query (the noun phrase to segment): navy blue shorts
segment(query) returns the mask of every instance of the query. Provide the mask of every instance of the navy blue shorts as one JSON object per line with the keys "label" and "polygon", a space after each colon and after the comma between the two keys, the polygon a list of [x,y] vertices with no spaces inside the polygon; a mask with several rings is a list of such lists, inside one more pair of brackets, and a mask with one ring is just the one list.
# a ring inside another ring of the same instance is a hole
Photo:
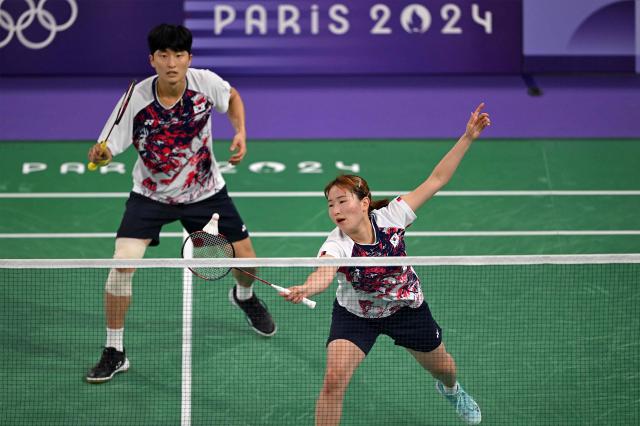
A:
{"label": "navy blue shorts", "polygon": [[397,345],[420,352],[431,352],[441,344],[442,338],[442,330],[433,318],[425,300],[418,308],[404,307],[390,316],[382,318],[363,318],[353,314],[338,304],[337,300],[334,302],[331,327],[327,345],[333,340],[342,339],[350,341],[357,346],[367,355],[373,346],[378,336],[384,334],[390,337]]}
{"label": "navy blue shorts", "polygon": [[185,229],[190,233],[200,230],[208,223],[212,216],[216,212],[220,215],[219,230],[231,242],[242,240],[249,236],[245,226],[225,187],[221,191],[209,198],[195,203],[187,204],[168,204],[153,200],[137,193],[131,192],[126,204],[126,209],[117,233],[117,237],[144,239],[152,239],[151,246],[157,246],[159,242],[161,228],[166,224],[179,220]]}

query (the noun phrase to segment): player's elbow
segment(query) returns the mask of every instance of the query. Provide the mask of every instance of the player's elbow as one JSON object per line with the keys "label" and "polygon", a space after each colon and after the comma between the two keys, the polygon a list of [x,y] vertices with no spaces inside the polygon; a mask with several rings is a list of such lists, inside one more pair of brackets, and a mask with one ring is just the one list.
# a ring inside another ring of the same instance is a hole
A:
{"label": "player's elbow", "polygon": [[444,173],[438,171],[434,171],[434,172],[429,178],[427,182],[427,186],[431,189],[431,192],[435,193],[445,186],[450,180],[451,176]]}

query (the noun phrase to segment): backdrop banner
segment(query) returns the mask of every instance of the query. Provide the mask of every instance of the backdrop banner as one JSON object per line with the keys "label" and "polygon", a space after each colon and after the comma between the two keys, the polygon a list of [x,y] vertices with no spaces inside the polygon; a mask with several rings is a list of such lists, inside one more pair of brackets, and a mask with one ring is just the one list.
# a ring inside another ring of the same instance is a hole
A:
{"label": "backdrop banner", "polygon": [[522,0],[423,0],[419,2],[391,0],[282,0],[270,1],[224,0],[5,0],[0,3],[0,75],[136,75],[149,73],[146,38],[149,29],[160,22],[183,23],[194,32],[194,66],[213,69],[227,75],[375,74],[493,73],[519,73],[522,61]]}
{"label": "backdrop banner", "polygon": [[207,0],[189,0],[184,3],[187,26],[194,31],[194,64],[238,74],[421,74],[444,73],[520,73],[522,58],[522,0],[424,0],[420,1],[374,0],[317,1],[289,0],[262,2],[258,1],[232,0],[222,2]]}

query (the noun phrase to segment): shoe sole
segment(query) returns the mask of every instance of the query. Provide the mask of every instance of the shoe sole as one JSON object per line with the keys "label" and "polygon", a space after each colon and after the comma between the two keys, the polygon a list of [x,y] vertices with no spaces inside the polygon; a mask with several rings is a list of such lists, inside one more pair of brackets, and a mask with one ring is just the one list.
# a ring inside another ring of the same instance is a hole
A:
{"label": "shoe sole", "polygon": [[277,331],[277,325],[274,325],[274,329],[272,333],[268,334],[261,331],[253,326],[253,325],[246,314],[242,309],[236,302],[233,296],[233,287],[231,287],[228,296],[230,303],[238,308],[245,316],[245,318],[250,327],[255,333],[264,337],[270,337],[274,335]]}
{"label": "shoe sole", "polygon": [[86,377],[86,381],[91,384],[99,384],[103,383],[112,379],[114,375],[121,372],[125,372],[129,369],[130,365],[130,364],[127,358],[125,358],[125,363],[119,368],[114,371],[110,376],[102,378],[92,378]]}

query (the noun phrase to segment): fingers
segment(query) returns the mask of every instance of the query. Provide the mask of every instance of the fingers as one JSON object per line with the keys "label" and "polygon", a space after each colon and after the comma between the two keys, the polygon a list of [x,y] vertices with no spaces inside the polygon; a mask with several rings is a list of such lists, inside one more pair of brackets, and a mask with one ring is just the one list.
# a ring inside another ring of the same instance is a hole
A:
{"label": "fingers", "polygon": [[491,125],[491,120],[489,114],[481,111],[485,108],[485,102],[481,102],[471,114],[469,119],[465,133],[473,139],[476,139],[485,128]]}
{"label": "fingers", "polygon": [[485,103],[481,102],[476,108],[472,114],[471,112],[471,119],[470,121],[480,122],[484,122],[488,120],[490,123],[489,114],[481,111],[485,108]]}
{"label": "fingers", "polygon": [[279,293],[284,299],[293,303],[299,303],[303,300],[305,296],[305,292],[299,287],[292,287],[288,288],[289,292],[288,293],[282,292]]}
{"label": "fingers", "polygon": [[233,165],[235,165],[239,164],[244,157],[244,152],[241,153],[239,152],[230,157],[228,161],[230,163]]}
{"label": "fingers", "polygon": [[232,152],[237,151],[228,160],[230,164],[236,165],[243,159],[246,153],[246,143],[244,139],[241,135],[236,135],[234,138],[232,143],[229,149]]}
{"label": "fingers", "polygon": [[108,148],[102,144],[98,143],[91,147],[88,153],[88,157],[89,161],[94,162],[98,162],[111,159],[111,154]]}
{"label": "fingers", "polygon": [[477,121],[477,123],[483,128],[484,128],[490,125],[491,123],[490,117],[488,113],[482,113],[478,116]]}

